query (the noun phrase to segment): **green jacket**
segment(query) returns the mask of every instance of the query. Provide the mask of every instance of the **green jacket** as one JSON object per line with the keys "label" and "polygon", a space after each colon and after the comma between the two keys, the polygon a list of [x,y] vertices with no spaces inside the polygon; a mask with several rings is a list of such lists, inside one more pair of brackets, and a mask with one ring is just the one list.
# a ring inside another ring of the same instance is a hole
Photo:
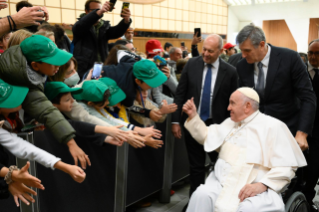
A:
{"label": "green jacket", "polygon": [[52,104],[47,98],[44,93],[44,84],[46,80],[46,76],[41,75],[34,71],[27,65],[27,61],[21,50],[20,46],[13,46],[7,50],[1,55],[0,60],[0,78],[6,82],[13,85],[28,87],[29,91],[22,105],[25,112],[33,118],[34,118],[39,122],[44,124],[46,128],[50,130],[54,136],[59,142],[66,143],[75,137],[75,131],[73,128],[60,112],[57,108],[55,108]]}

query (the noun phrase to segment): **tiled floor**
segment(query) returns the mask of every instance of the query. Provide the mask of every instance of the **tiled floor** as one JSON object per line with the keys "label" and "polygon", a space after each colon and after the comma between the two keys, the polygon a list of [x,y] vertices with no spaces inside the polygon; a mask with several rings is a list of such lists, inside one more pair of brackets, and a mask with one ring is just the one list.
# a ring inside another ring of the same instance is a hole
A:
{"label": "tiled floor", "polygon": [[176,187],[172,188],[175,192],[175,193],[171,198],[171,202],[166,204],[160,203],[158,201],[155,197],[149,200],[152,202],[152,206],[149,207],[136,210],[136,212],[181,212],[184,207],[188,202],[189,198],[188,196],[189,192],[189,184],[183,185]]}

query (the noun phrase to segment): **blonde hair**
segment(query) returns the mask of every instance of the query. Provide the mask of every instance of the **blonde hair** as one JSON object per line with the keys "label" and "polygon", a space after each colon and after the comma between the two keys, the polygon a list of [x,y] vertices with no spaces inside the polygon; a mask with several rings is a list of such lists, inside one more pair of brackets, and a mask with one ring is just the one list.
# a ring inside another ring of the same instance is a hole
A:
{"label": "blonde hair", "polygon": [[21,42],[27,38],[32,36],[33,34],[30,32],[26,30],[22,29],[19,30],[13,33],[8,42],[8,47],[6,48],[10,48],[11,46],[20,45]]}
{"label": "blonde hair", "polygon": [[36,35],[40,35],[44,36],[48,38],[51,36],[54,36],[54,32],[48,31],[39,31],[34,34]]}

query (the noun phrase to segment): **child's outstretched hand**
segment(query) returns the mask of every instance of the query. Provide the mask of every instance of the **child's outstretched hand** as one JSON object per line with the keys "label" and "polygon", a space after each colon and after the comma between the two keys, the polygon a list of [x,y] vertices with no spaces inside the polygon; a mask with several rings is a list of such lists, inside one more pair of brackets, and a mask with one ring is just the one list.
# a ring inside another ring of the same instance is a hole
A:
{"label": "child's outstretched hand", "polygon": [[79,183],[82,183],[84,181],[86,177],[86,173],[79,167],[75,165],[69,165],[67,172],[73,179],[75,181]]}
{"label": "child's outstretched hand", "polygon": [[155,149],[161,148],[163,144],[163,142],[164,141],[155,139],[151,136],[154,136],[151,134],[149,135],[144,137],[146,141],[145,143],[146,145]]}

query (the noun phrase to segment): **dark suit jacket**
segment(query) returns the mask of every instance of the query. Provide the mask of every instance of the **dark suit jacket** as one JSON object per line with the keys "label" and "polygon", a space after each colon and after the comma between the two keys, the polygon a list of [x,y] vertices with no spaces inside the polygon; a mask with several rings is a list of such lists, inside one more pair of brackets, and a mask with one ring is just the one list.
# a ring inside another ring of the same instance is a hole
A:
{"label": "dark suit jacket", "polygon": [[[177,88],[175,97],[174,101],[178,106],[178,110],[173,114],[172,118],[172,122],[182,122],[182,123],[186,120],[187,116],[184,112],[181,118],[182,107],[185,102],[193,97],[196,107],[198,108],[200,102],[202,81],[203,77],[204,63],[202,56],[192,58],[188,61],[183,70],[179,84]],[[214,123],[220,123],[224,121],[230,114],[227,110],[229,102],[230,95],[237,89],[238,85],[238,77],[235,68],[225,62],[219,58],[219,67],[217,77],[215,84],[212,103],[212,115]]]}
{"label": "dark suit jacket", "polygon": [[[260,111],[266,114],[285,122],[294,136],[298,130],[306,133],[311,134],[316,110],[316,97],[307,73],[305,64],[301,59],[297,52],[284,48],[275,47],[270,45],[271,49],[268,71],[267,72],[266,84],[264,94],[264,98],[261,99],[260,106]],[[245,58],[237,64],[237,72],[239,76],[239,86],[246,86],[254,88],[254,64],[248,64]]]}
{"label": "dark suit jacket", "polygon": [[[315,116],[313,131],[312,132],[312,136],[317,139],[319,139],[319,113],[317,110]],[[309,74],[309,78],[313,87],[313,89],[317,97],[317,101],[316,102],[318,106],[319,103],[319,97],[318,99],[319,93],[319,82],[317,81],[313,81],[310,75],[308,71],[308,64],[306,64],[307,69],[307,73]]]}
{"label": "dark suit jacket", "polygon": [[236,54],[235,54],[229,57],[228,63],[235,67],[236,67],[238,62],[242,59],[242,53],[238,53]]}

